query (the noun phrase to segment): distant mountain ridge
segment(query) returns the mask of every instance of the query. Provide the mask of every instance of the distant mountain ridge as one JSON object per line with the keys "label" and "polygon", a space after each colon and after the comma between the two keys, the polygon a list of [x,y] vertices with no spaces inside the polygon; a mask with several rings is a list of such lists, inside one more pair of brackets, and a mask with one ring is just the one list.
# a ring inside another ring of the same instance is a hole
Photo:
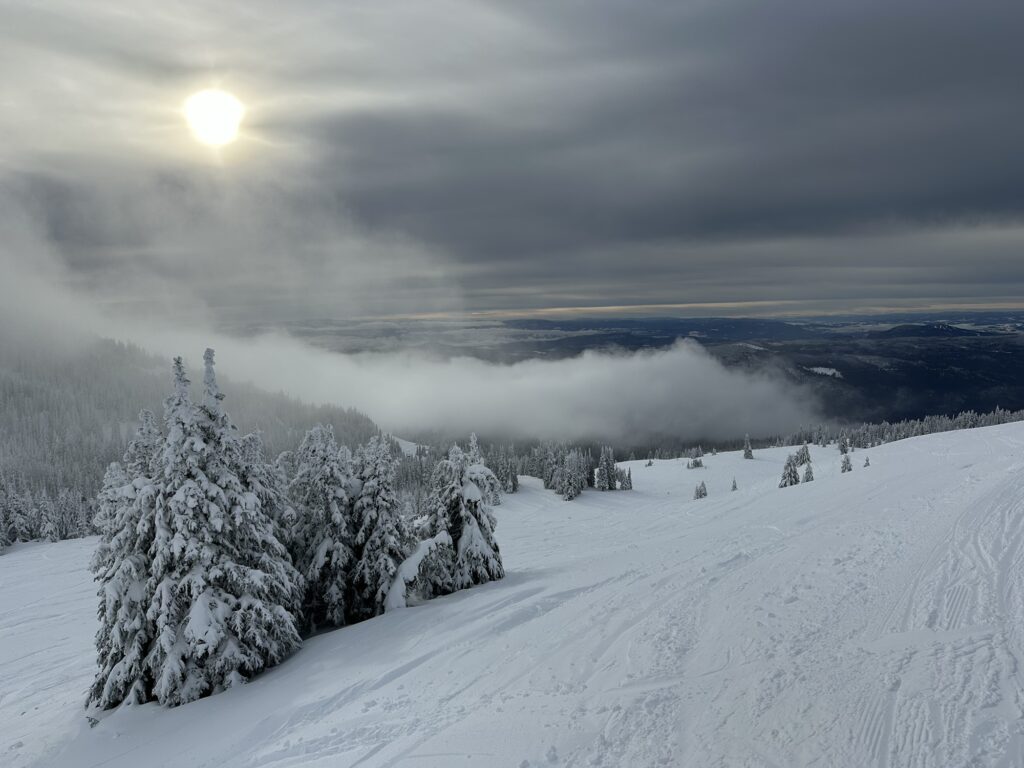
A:
{"label": "distant mountain ridge", "polygon": [[901,324],[885,330],[877,331],[871,331],[864,333],[864,337],[881,339],[890,338],[946,338],[991,336],[996,335],[994,332],[980,329],[966,329],[948,323],[936,322],[937,323]]}

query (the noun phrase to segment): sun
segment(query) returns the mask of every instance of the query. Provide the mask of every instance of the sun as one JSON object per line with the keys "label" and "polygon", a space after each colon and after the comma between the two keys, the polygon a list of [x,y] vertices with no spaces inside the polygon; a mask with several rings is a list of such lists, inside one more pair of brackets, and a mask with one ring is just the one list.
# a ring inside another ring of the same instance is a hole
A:
{"label": "sun", "polygon": [[239,127],[245,115],[245,108],[241,101],[228,92],[216,89],[206,89],[193,94],[184,103],[183,112],[189,128],[197,141],[210,146],[221,146],[229,144],[237,139]]}

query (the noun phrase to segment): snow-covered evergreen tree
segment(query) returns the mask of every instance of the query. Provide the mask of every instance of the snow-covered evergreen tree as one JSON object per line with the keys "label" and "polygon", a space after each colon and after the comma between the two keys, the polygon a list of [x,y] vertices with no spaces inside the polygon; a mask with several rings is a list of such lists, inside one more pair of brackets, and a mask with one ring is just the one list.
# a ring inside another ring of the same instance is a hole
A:
{"label": "snow-covered evergreen tree", "polygon": [[734,477],[732,481],[731,491],[736,491],[738,490],[738,486],[735,477]]}
{"label": "snow-covered evergreen tree", "polygon": [[870,467],[870,460],[868,456],[865,456],[864,467]]}
{"label": "snow-covered evergreen tree", "polygon": [[484,463],[481,450],[479,446],[477,436],[475,432],[470,434],[468,448],[466,452],[466,461],[470,464],[482,464]]}
{"label": "snow-covered evergreen tree", "polygon": [[283,545],[273,536],[273,525],[261,508],[259,498],[244,487],[241,477],[242,451],[233,427],[223,408],[214,373],[212,350],[206,350],[203,404],[192,404],[189,385],[180,357],[174,362],[175,392],[165,403],[167,437],[160,463],[160,477],[155,502],[155,534],[149,589],[153,597],[146,615],[155,627],[156,637],[146,660],[156,700],[165,705],[180,705],[244,682],[259,671],[282,660],[301,644],[293,614],[288,609],[297,575],[286,558]]}
{"label": "snow-covered evergreen tree", "polygon": [[617,490],[617,466],[613,448],[610,446],[606,446],[606,455],[605,459],[607,467],[607,472],[610,479],[609,486],[609,490]]}
{"label": "snow-covered evergreen tree", "polygon": [[631,473],[631,468],[627,469],[623,480],[620,486],[620,490],[633,490],[633,487]]}
{"label": "snow-covered evergreen tree", "polygon": [[603,446],[600,455],[595,473],[594,487],[598,490],[607,491],[616,489],[616,467],[613,449],[611,446]]}
{"label": "snow-covered evergreen tree", "polygon": [[279,538],[286,547],[293,558],[293,564],[299,567],[298,563],[294,561],[295,549],[295,540],[299,523],[298,512],[291,500],[290,493],[291,483],[296,474],[296,466],[295,453],[291,451],[284,451],[278,455],[270,469],[273,475],[273,487],[280,496],[275,508],[276,512],[271,515],[277,524]]}
{"label": "snow-covered evergreen tree", "polygon": [[507,480],[504,485],[503,490],[506,493],[517,493],[519,489],[519,472],[514,452],[514,448],[510,447],[505,459],[507,468],[506,473]]}
{"label": "snow-covered evergreen tree", "polygon": [[703,481],[696,485],[694,496],[694,500],[706,498],[708,494],[705,482]]}
{"label": "snow-covered evergreen tree", "polygon": [[154,541],[155,505],[159,479],[154,477],[156,454],[162,437],[151,412],[143,410],[134,440],[129,444],[122,464],[114,463],[109,466],[99,495],[100,509],[97,516],[102,539],[90,564],[99,585],[98,628],[95,638],[97,654],[97,671],[86,705],[106,710],[124,703],[139,704],[152,699],[152,673],[146,661],[155,632],[154,622],[147,615],[151,597],[150,552]]}
{"label": "snow-covered evergreen tree", "polygon": [[97,496],[98,508],[93,524],[100,535],[100,541],[91,559],[91,569],[95,574],[102,568],[109,554],[109,545],[117,530],[118,520],[118,505],[124,503],[123,489],[132,482],[120,462],[112,462],[107,468],[101,489]]}
{"label": "snow-covered evergreen tree", "polygon": [[88,530],[82,528],[80,508],[82,501],[68,488],[61,488],[53,502],[54,529],[58,540],[63,540],[77,537],[88,534]]}
{"label": "snow-covered evergreen tree", "polygon": [[420,598],[426,598],[501,578],[505,575],[499,549],[494,536],[496,522],[490,509],[486,504],[483,490],[495,482],[492,472],[481,464],[469,464],[465,455],[458,446],[452,446],[447,457],[437,463],[432,477],[431,510],[428,530],[432,544],[428,553],[422,558],[414,588]]}
{"label": "snow-covered evergreen tree", "polygon": [[804,483],[813,481],[814,479],[813,466],[811,462],[807,462],[806,465],[802,480]]}
{"label": "snow-covered evergreen tree", "polygon": [[16,533],[9,503],[9,499],[6,487],[0,484],[0,551],[11,545],[16,540]]}
{"label": "snow-covered evergreen tree", "polygon": [[486,463],[494,472],[499,482],[501,492],[507,494],[518,492],[518,472],[515,459],[514,448],[509,446],[502,446],[492,453]]}
{"label": "snow-covered evergreen tree", "polygon": [[262,439],[259,433],[250,433],[240,439],[241,460],[241,479],[245,488],[258,496],[264,514],[272,521],[275,536],[286,548],[290,546],[297,519],[297,514],[288,497],[288,478],[280,455],[272,464],[266,457]]}
{"label": "snow-covered evergreen tree", "polygon": [[32,491],[27,489],[22,493],[15,495],[12,499],[12,517],[17,534],[17,540],[25,542],[38,539],[40,535],[40,520]]}
{"label": "snow-covered evergreen tree", "polygon": [[479,474],[483,484],[480,489],[485,504],[492,506],[501,505],[501,485],[496,476],[484,463],[482,454],[476,442],[476,435],[472,432],[470,442],[470,451],[465,455],[466,467],[479,466],[489,471]]}
{"label": "snow-covered evergreen tree", "polygon": [[744,439],[743,456],[744,459],[753,459],[753,454],[749,434],[746,434]]}
{"label": "snow-covered evergreen tree", "polygon": [[79,536],[88,536],[99,533],[93,522],[96,514],[97,505],[95,500],[83,497],[77,507],[77,528]]}
{"label": "snow-covered evergreen tree", "polygon": [[354,524],[352,516],[352,500],[359,490],[349,450],[339,448],[330,425],[317,425],[306,434],[296,454],[296,474],[290,485],[290,496],[298,514],[294,546],[294,560],[306,580],[305,619],[311,629],[324,625],[342,626],[345,622],[354,558]]}
{"label": "snow-covered evergreen tree", "polygon": [[560,484],[557,490],[566,501],[571,500],[577,497],[587,487],[586,476],[589,470],[584,455],[577,449],[571,449],[564,455],[563,464],[559,471]]}
{"label": "snow-covered evergreen tree", "polygon": [[462,493],[465,458],[460,449],[456,446],[449,451],[449,456],[438,461],[435,465],[431,475],[431,490],[427,505],[428,511],[423,538],[428,546],[422,548],[422,555],[417,567],[417,576],[410,589],[419,600],[427,600],[440,595],[451,593],[456,590],[454,573],[455,553],[450,528],[450,511],[458,505]]}
{"label": "snow-covered evergreen tree", "polygon": [[780,480],[779,487],[782,488],[793,486],[800,483],[800,478],[796,456],[791,453],[787,458],[785,463],[783,472]]}
{"label": "snow-covered evergreen tree", "polygon": [[601,457],[596,468],[594,486],[597,491],[605,491],[609,490],[612,479],[609,475],[604,458],[606,449],[602,448]]}
{"label": "snow-covered evergreen tree", "polygon": [[495,482],[493,475],[484,465],[474,464],[465,467],[461,502],[449,528],[452,538],[456,556],[454,570],[455,586],[460,589],[503,578],[504,569],[495,535],[496,519],[486,503],[485,490]]}
{"label": "snow-covered evergreen tree", "polygon": [[801,466],[810,462],[811,458],[808,446],[804,443],[795,455],[796,465]]}
{"label": "snow-covered evergreen tree", "polygon": [[352,574],[352,597],[350,603],[350,613],[356,620],[376,616],[383,612],[388,593],[399,567],[409,553],[410,536],[402,516],[394,486],[395,463],[385,441],[375,436],[369,443],[358,451],[356,460],[361,487],[354,504],[355,536],[355,564]]}
{"label": "snow-covered evergreen tree", "polygon": [[543,453],[541,457],[542,475],[541,474],[545,489],[553,489],[555,486],[555,474],[560,463],[557,451],[553,445],[549,444],[544,446]]}
{"label": "snow-covered evergreen tree", "polygon": [[36,503],[37,513],[40,521],[39,532],[40,536],[48,541],[53,542],[61,540],[58,520],[56,506],[44,488],[36,497]]}
{"label": "snow-covered evergreen tree", "polygon": [[844,452],[841,465],[841,473],[852,472],[852,463],[848,454]]}
{"label": "snow-covered evergreen tree", "polygon": [[268,464],[260,433],[251,433],[241,438],[239,449],[241,461],[238,470],[239,479],[246,492],[254,494],[258,501],[260,509],[270,526],[270,539],[279,543],[280,547],[273,547],[275,551],[271,560],[263,563],[263,567],[278,570],[277,576],[288,585],[288,600],[282,604],[296,619],[301,618],[305,593],[305,579],[298,570],[290,552],[298,516],[288,497],[287,479],[278,463]]}

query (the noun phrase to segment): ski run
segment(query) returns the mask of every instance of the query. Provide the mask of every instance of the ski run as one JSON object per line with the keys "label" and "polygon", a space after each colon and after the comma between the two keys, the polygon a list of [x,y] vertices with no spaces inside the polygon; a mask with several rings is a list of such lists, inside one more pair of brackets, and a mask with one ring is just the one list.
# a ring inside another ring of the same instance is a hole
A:
{"label": "ski run", "polygon": [[530,477],[495,510],[505,578],[309,638],[297,653],[247,684],[180,707],[124,706],[91,725],[82,706],[95,672],[96,588],[88,569],[97,538],[15,545],[0,557],[0,766],[114,767],[463,766],[750,766],[951,767],[1024,765],[1024,485],[1024,425],[1015,424],[915,438],[852,453],[851,470],[843,473],[838,449],[810,446],[814,481],[779,488],[790,447],[704,456],[704,468],[686,469],[686,460],[620,462],[633,475],[631,493],[585,492],[569,504]]}

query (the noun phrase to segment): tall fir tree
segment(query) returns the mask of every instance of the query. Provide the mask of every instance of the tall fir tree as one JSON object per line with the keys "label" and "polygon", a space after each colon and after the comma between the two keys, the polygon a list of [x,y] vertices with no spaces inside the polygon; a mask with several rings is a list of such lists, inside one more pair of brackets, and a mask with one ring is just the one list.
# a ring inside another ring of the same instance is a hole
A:
{"label": "tall fir tree", "polygon": [[751,445],[750,440],[749,434],[746,434],[744,439],[743,456],[744,459],[753,459],[753,453]]}
{"label": "tall fir tree", "polygon": [[284,575],[290,587],[289,598],[285,606],[296,618],[302,616],[302,604],[305,594],[305,579],[297,570],[291,554],[291,548],[297,519],[297,515],[288,497],[287,479],[278,463],[271,464],[267,460],[260,433],[251,433],[240,439],[241,464],[239,470],[239,478],[245,490],[256,495],[265,518],[269,520],[272,536],[281,546],[281,551],[274,556],[284,561],[291,567]]}
{"label": "tall fir tree", "polygon": [[607,468],[607,472],[609,479],[609,490],[617,490],[618,486],[617,479],[618,475],[617,474],[618,467],[617,466],[613,448],[610,446],[606,446],[606,455],[605,460]]}
{"label": "tall fir tree", "polygon": [[12,520],[17,533],[17,540],[24,542],[31,541],[39,538],[40,525],[33,495],[30,489],[26,489],[21,493],[17,493],[11,497],[12,513]]}
{"label": "tall fir tree", "polygon": [[615,472],[616,468],[613,450],[610,446],[602,447],[595,474],[595,480],[594,485],[595,489],[602,491],[616,490],[616,476]]}
{"label": "tall fir tree", "polygon": [[479,446],[477,435],[474,432],[470,434],[468,447],[466,453],[466,460],[468,465],[477,464],[483,464],[484,462],[481,450]]}
{"label": "tall fir tree", "polygon": [[56,505],[44,488],[36,497],[36,507],[39,520],[39,534],[41,538],[51,542],[55,542],[61,539],[59,522],[57,516]]}
{"label": "tall fir tree", "polygon": [[58,541],[87,535],[88,530],[83,530],[80,519],[80,511],[81,501],[70,488],[60,488],[54,501],[54,514]]}
{"label": "tall fir tree", "polygon": [[221,404],[222,396],[215,381],[213,351],[205,351],[204,396],[201,406],[190,401],[189,384],[180,357],[174,363],[175,391],[165,404],[167,437],[160,464],[160,481],[155,506],[155,535],[150,584],[152,598],[147,615],[157,635],[147,659],[156,699],[164,705],[180,705],[242,683],[263,669],[281,661],[301,645],[295,618],[288,609],[296,576],[255,493],[245,488],[241,479],[242,454],[239,440]]}
{"label": "tall fir tree", "polygon": [[270,469],[273,475],[273,484],[275,489],[280,495],[279,503],[275,519],[279,529],[279,536],[294,558],[294,545],[299,522],[298,512],[291,500],[290,493],[290,484],[296,473],[296,464],[295,453],[291,451],[284,451],[278,455]]}
{"label": "tall fir tree", "polygon": [[481,464],[469,464],[466,456],[458,446],[452,446],[447,457],[437,463],[432,478],[430,534],[435,544],[421,562],[416,588],[424,598],[502,578],[504,570],[494,532],[496,521],[485,501],[484,491],[493,481],[493,473]]}
{"label": "tall fir tree", "polygon": [[1,482],[0,484],[0,550],[7,548],[16,540],[16,533],[12,516],[7,489]]}
{"label": "tall fir tree", "polygon": [[97,656],[97,672],[89,692],[87,706],[106,709],[123,704],[140,704],[152,699],[152,675],[146,661],[155,632],[153,623],[147,616],[150,599],[150,550],[154,541],[154,518],[158,479],[154,477],[154,462],[162,437],[151,412],[143,410],[135,435],[126,452],[122,464],[114,463],[109,466],[99,495],[100,509],[98,515],[101,540],[92,561],[92,569],[99,586],[97,615],[99,627],[95,637]]}
{"label": "tall fir tree", "polygon": [[[501,505],[501,484],[494,472],[490,470],[487,474],[486,487],[481,488],[485,503],[492,506]],[[469,448],[465,455],[466,467],[477,465],[490,469],[486,464],[475,433],[471,433],[470,438]]]}
{"label": "tall fir tree", "polygon": [[518,469],[513,445],[502,449],[502,464],[503,468],[502,489],[504,493],[509,494],[518,492],[519,485],[518,474]]}
{"label": "tall fir tree", "polygon": [[419,599],[428,599],[456,591],[454,568],[455,560],[454,542],[451,533],[451,510],[457,506],[463,483],[465,457],[456,445],[449,452],[448,456],[437,461],[432,471],[430,482],[431,488],[427,504],[428,509],[425,533],[425,539],[430,545],[420,562],[413,589]]}
{"label": "tall fir tree", "polygon": [[296,474],[290,485],[290,496],[296,507],[299,519],[294,544],[295,560],[306,580],[305,619],[311,629],[324,625],[341,626],[346,620],[348,596],[354,559],[354,535],[352,513],[352,500],[358,489],[349,451],[338,446],[331,426],[319,424],[306,434],[296,454]]}
{"label": "tall fir tree", "polygon": [[584,455],[577,449],[572,449],[565,455],[562,486],[559,491],[565,500],[571,500],[579,496],[586,487],[586,476],[588,469]]}
{"label": "tall fir tree", "polygon": [[852,463],[850,457],[848,453],[844,453],[842,456],[841,469],[841,473],[851,472],[853,468]]}
{"label": "tall fir tree", "polygon": [[809,449],[806,443],[801,446],[796,453],[795,460],[798,466],[802,466],[810,462],[811,460]]}
{"label": "tall fir tree", "polygon": [[796,456],[791,453],[786,460],[779,485],[780,488],[790,487],[800,483],[800,478]]}
{"label": "tall fir tree", "polygon": [[408,554],[410,547],[410,535],[403,518],[394,486],[395,462],[386,442],[377,436],[358,451],[356,460],[361,487],[353,507],[356,530],[355,540],[355,563],[352,576],[352,595],[350,612],[357,620],[383,614],[388,594],[400,565]]}
{"label": "tall fir tree", "polygon": [[504,569],[495,535],[496,520],[486,501],[486,489],[493,485],[494,477],[490,470],[479,464],[465,466],[460,504],[456,511],[457,515],[450,526],[456,556],[454,572],[456,588],[466,588],[504,577]]}

